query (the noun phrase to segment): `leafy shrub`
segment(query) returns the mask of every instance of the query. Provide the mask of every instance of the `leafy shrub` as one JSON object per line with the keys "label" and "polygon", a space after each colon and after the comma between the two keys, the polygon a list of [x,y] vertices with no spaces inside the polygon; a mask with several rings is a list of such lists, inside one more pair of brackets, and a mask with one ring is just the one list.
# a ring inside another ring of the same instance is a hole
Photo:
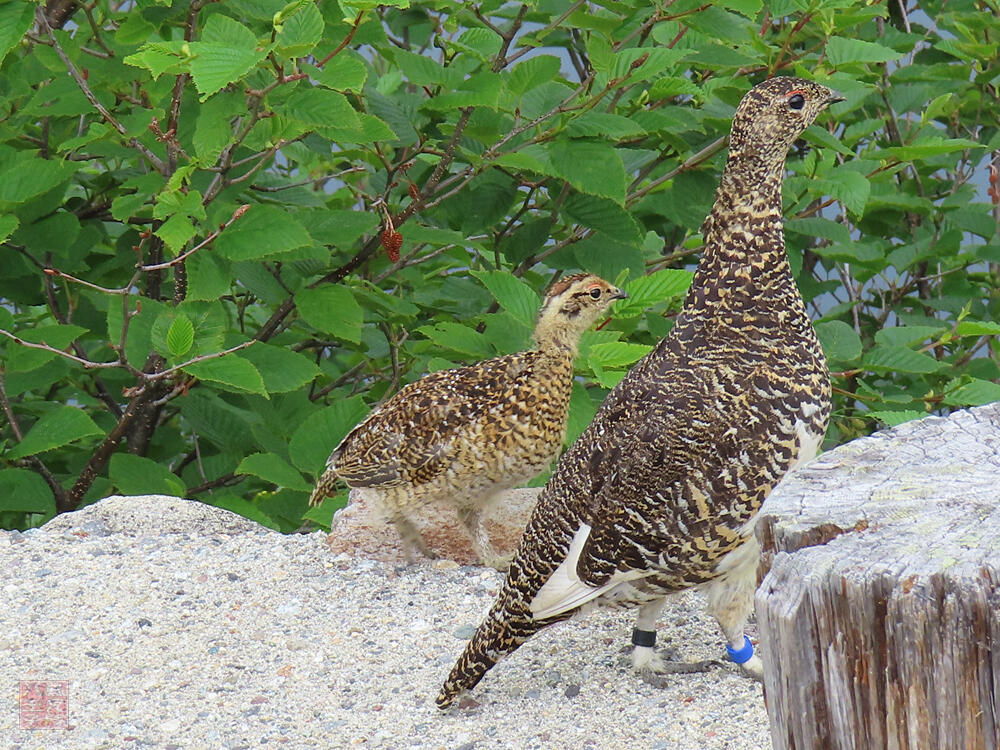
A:
{"label": "leafy shrub", "polygon": [[897,2],[729,0],[716,4],[627,0],[505,2],[280,0],[73,2],[0,4],[0,186],[2,399],[0,525],[26,527],[114,492],[185,494],[291,531],[305,518],[327,524],[334,504],[306,513],[307,492],[334,443],[376,402],[427,371],[527,347],[540,293],[558,273],[582,268],[627,285],[631,299],[619,304],[609,325],[584,337],[572,405],[570,440],[586,425],[607,390],[667,330],[699,253],[699,227],[711,204],[734,106],[754,82],[773,74],[802,74],[828,82],[848,98],[810,130],[790,156],[785,196],[789,255],[835,373],[837,401],[827,446],[919,415],[998,399],[1000,225],[997,10],[966,0],[924,3],[916,14]]}

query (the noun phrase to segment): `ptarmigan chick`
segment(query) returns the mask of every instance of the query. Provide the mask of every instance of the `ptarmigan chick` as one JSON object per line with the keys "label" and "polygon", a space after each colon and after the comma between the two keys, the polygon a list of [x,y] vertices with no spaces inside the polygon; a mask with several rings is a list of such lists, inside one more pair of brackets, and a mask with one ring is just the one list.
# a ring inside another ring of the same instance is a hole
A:
{"label": "ptarmigan chick", "polygon": [[315,506],[331,492],[338,478],[369,495],[399,530],[409,557],[414,546],[429,557],[434,557],[407,516],[429,500],[442,499],[454,504],[482,562],[498,568],[508,563],[494,552],[482,522],[483,513],[500,492],[526,482],[548,468],[558,453],[565,435],[573,380],[573,364],[580,337],[624,292],[596,276],[578,273],[555,282],[541,309],[534,333],[536,349],[487,360],[471,366],[434,372],[406,386],[355,427],[333,451],[309,502]]}
{"label": "ptarmigan chick", "polygon": [[743,632],[754,592],[758,547],[752,531],[761,502],[790,469],[813,456],[826,431],[830,410],[830,386],[826,362],[789,267],[782,231],[782,186],[787,149],[821,111],[841,98],[827,87],[798,78],[781,77],[756,85],[742,100],[733,120],[728,160],[712,211],[704,225],[705,250],[674,328],[611,392],[588,428],[564,455],[538,500],[498,598],[449,675],[436,701],[446,708],[461,691],[472,688],[494,664],[542,628],[598,606],[639,607],[633,662],[639,669],[658,670],[662,664],[653,650],[655,620],[667,594],[696,586],[706,588],[709,609],[721,626],[731,658],[752,676],[762,676],[762,664]]}

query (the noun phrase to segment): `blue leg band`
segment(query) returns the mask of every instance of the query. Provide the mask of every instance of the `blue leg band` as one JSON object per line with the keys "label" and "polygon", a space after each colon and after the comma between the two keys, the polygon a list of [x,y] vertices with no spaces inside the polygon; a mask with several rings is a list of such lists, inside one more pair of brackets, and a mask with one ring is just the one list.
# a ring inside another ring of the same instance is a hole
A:
{"label": "blue leg band", "polygon": [[754,648],[748,637],[744,635],[744,644],[742,648],[738,649],[733,649],[727,643],[726,650],[729,657],[735,664],[743,664],[750,660],[754,654]]}

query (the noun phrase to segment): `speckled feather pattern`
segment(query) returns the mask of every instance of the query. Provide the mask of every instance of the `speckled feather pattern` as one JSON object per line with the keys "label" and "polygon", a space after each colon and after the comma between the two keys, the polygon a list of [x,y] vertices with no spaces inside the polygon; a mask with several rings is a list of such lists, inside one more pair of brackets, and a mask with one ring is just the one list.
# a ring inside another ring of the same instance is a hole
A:
{"label": "speckled feather pattern", "polygon": [[[636,606],[715,578],[725,569],[724,559],[744,544],[748,527],[769,492],[796,461],[804,434],[815,440],[825,432],[830,412],[830,386],[826,362],[787,262],[781,224],[781,193],[786,149],[833,96],[829,89],[800,79],[778,78],[757,86],[745,97],[734,120],[729,159],[711,214],[704,224],[705,250],[675,327],[611,392],[590,426],[563,457],[539,499],[496,602],[446,680],[436,703],[443,707],[478,682],[490,667],[543,627],[576,614],[576,608],[542,620],[532,618],[531,602],[566,558],[575,535],[585,525],[591,527],[574,572],[585,585],[599,588],[615,576],[631,580],[599,596],[596,605]],[[787,116],[774,102],[783,103],[794,91],[806,91],[809,105],[803,117]]]}
{"label": "speckled feather pattern", "polygon": [[455,503],[471,502],[493,486],[512,486],[527,481],[548,467],[555,457],[564,437],[572,384],[573,358],[569,352],[529,351],[488,360],[475,365],[431,373],[405,387],[352,430],[331,456],[327,467],[352,487],[378,487],[382,492],[380,503],[400,511],[442,494],[442,489],[452,490]]}
{"label": "speckled feather pattern", "polygon": [[399,529],[405,543],[429,553],[406,516],[428,502],[440,498],[457,506],[484,563],[496,564],[478,513],[501,491],[522,484],[548,468],[560,450],[565,435],[573,378],[573,363],[580,335],[624,292],[591,274],[573,274],[557,281],[546,296],[535,331],[535,350],[497,357],[474,365],[431,373],[403,388],[356,426],[331,453],[326,469],[310,499],[314,505],[332,491],[338,480],[367,492]]}

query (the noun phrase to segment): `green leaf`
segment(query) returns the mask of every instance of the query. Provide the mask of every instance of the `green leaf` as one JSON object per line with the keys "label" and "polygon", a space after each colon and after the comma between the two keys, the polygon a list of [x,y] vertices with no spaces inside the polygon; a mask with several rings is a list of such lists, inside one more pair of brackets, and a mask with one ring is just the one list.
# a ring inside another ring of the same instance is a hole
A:
{"label": "green leaf", "polygon": [[563,210],[574,222],[623,240],[638,240],[640,236],[640,227],[630,213],[617,203],[608,199],[582,193],[574,193],[564,201]]}
{"label": "green leaf", "polygon": [[197,118],[193,140],[196,153],[201,161],[206,164],[214,161],[233,138],[231,120],[243,110],[242,95],[227,91],[214,95],[202,104]]}
{"label": "green leaf", "polygon": [[472,275],[479,279],[490,292],[504,310],[510,313],[514,318],[530,327],[534,325],[539,309],[539,298],[533,289],[523,281],[506,272],[501,271],[487,272],[472,271]]}
{"label": "green leaf", "polygon": [[76,165],[71,162],[64,163],[56,160],[25,158],[20,158],[11,166],[0,173],[0,209],[8,209],[52,190],[69,178],[76,170]]}
{"label": "green leaf", "polygon": [[586,141],[556,141],[547,148],[552,165],[559,175],[580,192],[610,198],[620,205],[624,204],[626,188],[626,176],[621,158],[613,147],[602,143]]}
{"label": "green leaf", "polygon": [[944,404],[956,406],[978,406],[1000,401],[1000,385],[980,378],[972,378],[970,382],[964,384],[946,394],[944,398]]}
{"label": "green leaf", "polygon": [[433,325],[422,326],[415,330],[432,340],[435,344],[478,359],[492,358],[496,354],[474,329],[457,323],[449,322],[440,322]]}
{"label": "green leaf", "polygon": [[933,326],[913,325],[911,326],[895,326],[882,329],[876,332],[874,338],[876,343],[881,344],[904,346],[910,346],[921,344],[930,338],[935,337],[946,329],[944,325]]}
{"label": "green leaf", "polygon": [[127,56],[123,59],[123,63],[136,67],[140,67],[150,71],[154,81],[167,72],[178,73],[186,69],[190,59],[190,43],[180,40],[166,42],[154,42],[143,45],[136,53]]}
{"label": "green leaf", "polygon": [[231,272],[228,264],[209,253],[195,253],[186,262],[188,281],[187,300],[215,300],[230,292],[231,288]]}
{"label": "green leaf", "polygon": [[589,348],[588,361],[595,363],[602,368],[619,368],[634,363],[651,351],[653,347],[645,345],[617,341],[595,344]]}
{"label": "green leaf", "polygon": [[621,140],[645,135],[645,130],[627,117],[608,113],[590,111],[570,121],[566,129],[567,134],[574,137],[600,137],[610,140]]}
{"label": "green leaf", "polygon": [[868,63],[881,63],[896,60],[904,54],[882,45],[857,39],[849,39],[837,36],[833,36],[826,40],[825,51],[827,61],[835,67],[858,65]]}
{"label": "green leaf", "polygon": [[337,91],[349,91],[360,93],[363,89],[367,76],[367,70],[362,59],[351,50],[344,50],[326,63],[322,69],[311,66],[305,66],[305,70],[321,85]]}
{"label": "green leaf", "polygon": [[615,318],[631,318],[641,314],[649,307],[658,303],[675,300],[685,294],[693,277],[693,272],[676,269],[663,269],[647,276],[642,276],[631,281],[625,287],[628,298],[616,303],[613,312]]}
{"label": "green leaf", "polygon": [[308,492],[313,488],[304,480],[299,472],[281,457],[272,453],[258,453],[247,456],[243,459],[234,473],[238,475],[245,474],[256,476],[267,482],[290,489]]}
{"label": "green leaf", "polygon": [[838,362],[852,362],[862,355],[862,343],[860,337],[853,327],[842,321],[835,320],[816,324],[816,332],[825,353],[830,360]]}
{"label": "green leaf", "polygon": [[[380,218],[373,212],[339,210],[308,211],[301,214],[302,221],[312,238],[319,243],[343,248],[349,246],[365,234],[373,232],[379,226]],[[409,224],[403,231],[410,231]]]}
{"label": "green leaf", "polygon": [[248,28],[230,17],[220,14],[215,14],[210,17],[203,30],[200,41],[190,43],[189,47],[193,56],[190,62],[190,70],[197,90],[203,95],[200,101],[205,101],[209,96],[246,75],[267,54],[264,49],[257,50],[256,38]]}
{"label": "green leaf", "polygon": [[161,238],[174,256],[179,255],[188,241],[195,233],[195,229],[191,221],[184,215],[179,213],[173,215],[153,233]]}
{"label": "green leaf", "polygon": [[868,412],[866,416],[877,419],[890,427],[894,427],[900,424],[925,417],[928,413],[912,410],[887,411],[880,410]]}
{"label": "green leaf", "polygon": [[55,501],[52,492],[41,476],[30,470],[18,468],[5,468],[0,471],[0,512],[39,513],[53,516],[56,511]]}
{"label": "green leaf", "polygon": [[9,214],[0,215],[0,242],[5,242],[19,225],[19,220],[13,215]]}
{"label": "green leaf", "polygon": [[541,84],[552,80],[558,75],[561,65],[559,58],[551,55],[538,55],[517,64],[511,69],[508,79],[508,88],[514,93],[519,95]]}
{"label": "green leaf", "polygon": [[916,160],[944,154],[952,154],[967,149],[981,149],[986,145],[966,139],[948,139],[937,136],[930,136],[903,146],[895,146],[882,149],[878,152],[879,157],[885,159],[893,158],[903,161]]}
{"label": "green leaf", "polygon": [[321,372],[316,364],[302,354],[285,348],[263,343],[257,343],[239,355],[251,362],[261,374],[268,393],[283,393],[297,390],[313,380]]}
{"label": "green leaf", "polygon": [[884,372],[893,371],[905,373],[923,374],[937,372],[946,366],[926,354],[916,352],[905,347],[878,344],[865,354],[861,364],[866,368],[876,372]]}
{"label": "green leaf", "polygon": [[294,433],[289,442],[289,453],[295,466],[305,472],[318,476],[322,473],[328,456],[353,427],[365,418],[370,410],[360,397],[355,397],[340,400],[320,411],[310,415]]}
{"label": "green leaf", "polygon": [[360,343],[363,312],[354,297],[350,289],[342,285],[325,285],[314,289],[305,288],[295,294],[295,302],[302,319],[313,328],[341,339],[355,343]]}
{"label": "green leaf", "polygon": [[221,357],[197,362],[184,366],[182,369],[200,380],[215,382],[239,391],[244,391],[258,394],[268,397],[261,374],[248,360],[230,355]]}
{"label": "green leaf", "polygon": [[148,458],[125,453],[115,453],[110,460],[108,474],[111,482],[122,495],[163,494],[184,497],[186,488],[182,480],[163,466]]}
{"label": "green leaf", "polygon": [[994,335],[1000,335],[1000,323],[989,321],[977,321],[965,320],[957,325],[955,332],[957,336],[971,336]]}
{"label": "green leaf", "polygon": [[6,55],[19,43],[30,28],[34,17],[34,4],[11,2],[0,7],[0,63],[2,63]]}
{"label": "green leaf", "polygon": [[189,318],[180,313],[172,322],[166,336],[166,343],[171,355],[176,358],[183,356],[190,350],[194,340],[194,327]]}
{"label": "green leaf", "polygon": [[214,244],[215,251],[221,256],[233,260],[257,260],[312,244],[312,239],[303,226],[291,215],[280,207],[267,205],[254,205],[244,216],[219,235]]}
{"label": "green leaf", "polygon": [[[280,25],[275,41],[278,48],[282,55],[288,58],[304,57],[310,53],[323,37],[324,23],[322,15],[314,2],[307,0],[303,2],[290,3],[287,10],[279,11],[283,20],[278,21],[276,16],[275,29]],[[298,7],[290,8],[293,4]]]}
{"label": "green leaf", "polygon": [[285,116],[298,121],[311,128],[333,125],[340,127],[356,128],[360,126],[357,113],[343,94],[326,88],[301,86],[292,93],[281,110]]}
{"label": "green leaf", "polygon": [[831,195],[841,201],[848,210],[856,216],[862,216],[872,187],[866,177],[859,172],[841,167],[830,172],[827,179],[823,181],[823,185],[829,189]]}
{"label": "green leaf", "polygon": [[12,460],[29,456],[64,446],[81,439],[105,434],[81,408],[70,406],[62,406],[42,416],[25,436],[23,441],[6,453],[5,459]]}

